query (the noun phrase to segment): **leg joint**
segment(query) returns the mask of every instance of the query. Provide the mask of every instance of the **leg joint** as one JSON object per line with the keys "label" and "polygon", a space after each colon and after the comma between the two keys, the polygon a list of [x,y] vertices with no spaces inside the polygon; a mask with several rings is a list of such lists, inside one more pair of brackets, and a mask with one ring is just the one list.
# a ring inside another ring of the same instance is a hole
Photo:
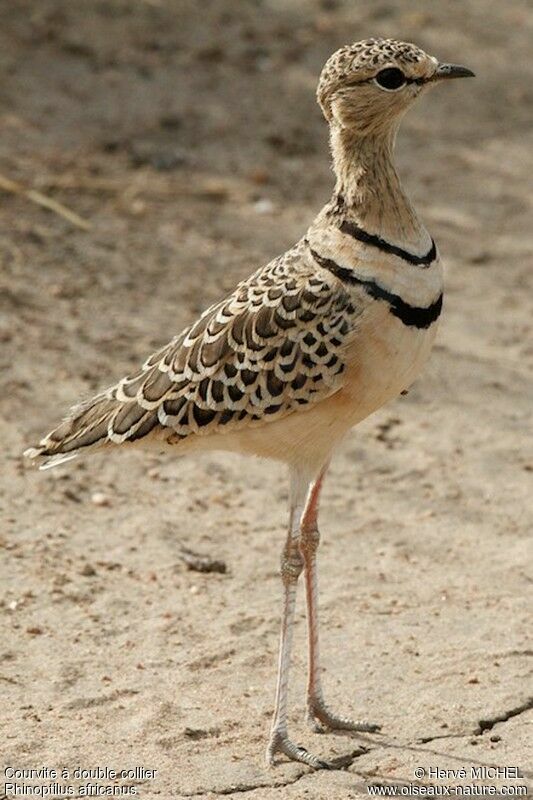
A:
{"label": "leg joint", "polygon": [[316,554],[320,541],[320,533],[316,525],[308,528],[304,527],[301,532],[299,544],[300,550],[304,558],[312,557]]}
{"label": "leg joint", "polygon": [[287,543],[282,552],[281,559],[281,576],[284,584],[288,584],[296,582],[303,568],[303,559],[298,547],[297,541],[290,539]]}

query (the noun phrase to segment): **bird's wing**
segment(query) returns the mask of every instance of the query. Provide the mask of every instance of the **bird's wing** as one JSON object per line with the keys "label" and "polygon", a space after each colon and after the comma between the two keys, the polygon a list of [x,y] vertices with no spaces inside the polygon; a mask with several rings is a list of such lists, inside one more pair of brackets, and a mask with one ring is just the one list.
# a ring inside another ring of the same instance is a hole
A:
{"label": "bird's wing", "polygon": [[341,388],[344,366],[343,349],[358,313],[346,291],[336,279],[309,259],[306,248],[301,243],[239,284],[232,294],[206,311],[199,320],[150,357],[139,371],[74,409],[63,423],[26,454],[30,457],[50,459],[51,466],[79,450],[109,443],[133,442],[167,431],[172,440],[250,425],[261,425],[322,400]]}

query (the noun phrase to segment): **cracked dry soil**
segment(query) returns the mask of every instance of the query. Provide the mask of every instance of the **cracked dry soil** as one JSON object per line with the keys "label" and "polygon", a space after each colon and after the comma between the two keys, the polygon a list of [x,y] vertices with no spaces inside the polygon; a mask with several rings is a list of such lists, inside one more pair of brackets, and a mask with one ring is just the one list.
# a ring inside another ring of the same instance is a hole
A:
{"label": "cracked dry soil", "polygon": [[[18,195],[1,193],[0,351],[2,359],[0,586],[0,767],[156,768],[157,777],[131,784],[142,798],[241,796],[262,800],[338,800],[366,796],[366,784],[411,783],[415,768],[451,770],[481,766],[518,766],[530,780],[533,712],[531,697],[531,497],[532,329],[531,126],[531,10],[526,0],[443,2],[310,0],[256,2],[172,0],[22,0],[0,5],[0,174],[63,204],[92,225],[88,231]],[[313,735],[304,726],[305,624],[299,604],[291,689],[291,730],[295,739],[340,767],[315,773],[294,762],[264,769],[263,756],[273,699],[280,605],[278,562],[286,518],[287,480],[279,466],[220,455],[185,461],[133,452],[111,454],[40,475],[24,466],[20,453],[74,402],[124,374],[249,272],[293,243],[331,191],[326,129],[313,96],[322,62],[338,45],[370,35],[389,35],[414,41],[445,60],[466,63],[479,77],[435,90],[406,118],[398,141],[398,161],[406,185],[442,252],[448,269],[445,311],[431,363],[409,393],[353,431],[335,460],[324,492],[319,563],[324,684],[331,707],[382,724],[380,735]]]}

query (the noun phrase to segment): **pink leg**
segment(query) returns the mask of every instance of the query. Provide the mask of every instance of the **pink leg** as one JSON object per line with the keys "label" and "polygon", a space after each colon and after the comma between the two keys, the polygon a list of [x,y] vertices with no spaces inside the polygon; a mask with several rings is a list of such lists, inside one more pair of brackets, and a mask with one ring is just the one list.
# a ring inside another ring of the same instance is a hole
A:
{"label": "pink leg", "polygon": [[320,538],[318,527],[318,516],[320,492],[328,465],[326,465],[315,482],[311,486],[300,524],[300,550],[303,560],[307,608],[309,665],[308,670],[307,699],[307,712],[309,721],[315,729],[340,729],[364,732],[378,731],[380,726],[335,715],[326,707],[323,697],[320,672],[319,657],[318,608],[317,596],[318,590],[316,556]]}
{"label": "pink leg", "polygon": [[276,753],[282,753],[294,760],[300,761],[316,768],[329,767],[326,763],[296,744],[289,738],[287,724],[288,686],[289,668],[297,584],[302,567],[305,571],[305,578],[309,643],[309,672],[307,692],[308,717],[315,723],[319,722],[327,728],[361,731],[375,731],[380,727],[333,715],[325,705],[322,694],[319,663],[316,558],[319,536],[317,523],[319,495],[326,470],[326,466],[316,478],[295,470],[291,475],[291,509],[289,530],[281,561],[281,574],[284,592],[284,601],[280,643],[275,709],[267,752],[267,762],[273,764]]}

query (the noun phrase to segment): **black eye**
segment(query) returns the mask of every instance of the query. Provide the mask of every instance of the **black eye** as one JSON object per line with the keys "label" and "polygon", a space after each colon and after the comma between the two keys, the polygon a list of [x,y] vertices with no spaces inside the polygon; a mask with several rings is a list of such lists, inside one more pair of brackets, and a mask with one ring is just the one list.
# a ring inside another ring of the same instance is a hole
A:
{"label": "black eye", "polygon": [[375,77],[375,81],[380,87],[389,91],[394,91],[402,87],[406,83],[406,79],[402,71],[397,68],[387,68],[380,71]]}

